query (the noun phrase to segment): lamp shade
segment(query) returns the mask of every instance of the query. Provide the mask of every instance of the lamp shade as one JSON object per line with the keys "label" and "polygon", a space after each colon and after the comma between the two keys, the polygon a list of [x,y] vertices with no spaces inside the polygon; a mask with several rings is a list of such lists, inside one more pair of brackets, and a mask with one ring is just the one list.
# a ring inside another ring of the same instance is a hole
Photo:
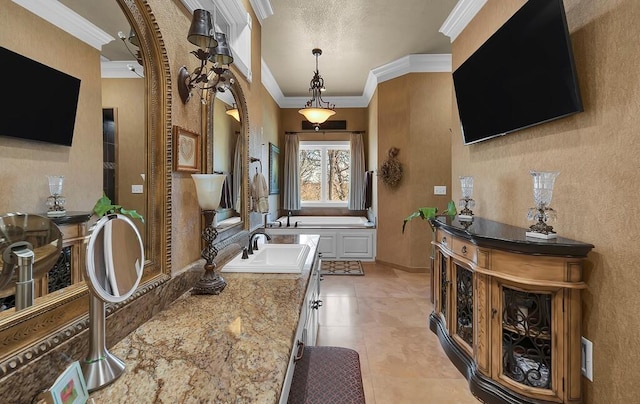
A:
{"label": "lamp shade", "polygon": [[233,60],[233,56],[230,48],[226,39],[226,35],[220,32],[216,32],[215,35],[217,46],[213,47],[210,51],[210,55],[209,60],[213,63],[218,67],[232,64]]}
{"label": "lamp shade", "polygon": [[216,47],[218,45],[216,40],[213,36],[213,26],[211,20],[211,14],[209,11],[201,9],[194,10],[191,24],[187,38],[189,42],[203,49]]}
{"label": "lamp shade", "polygon": [[234,108],[226,110],[226,114],[227,114],[233,117],[236,121],[240,122],[239,111],[237,108]]}
{"label": "lamp shade", "polygon": [[310,108],[304,108],[297,111],[304,116],[310,122],[315,124],[319,124],[323,123],[330,117],[336,113],[334,110],[323,108],[312,107]]}
{"label": "lamp shade", "polygon": [[217,210],[220,204],[223,184],[226,175],[222,174],[192,174],[192,177],[195,183],[197,196],[199,205],[202,210]]}

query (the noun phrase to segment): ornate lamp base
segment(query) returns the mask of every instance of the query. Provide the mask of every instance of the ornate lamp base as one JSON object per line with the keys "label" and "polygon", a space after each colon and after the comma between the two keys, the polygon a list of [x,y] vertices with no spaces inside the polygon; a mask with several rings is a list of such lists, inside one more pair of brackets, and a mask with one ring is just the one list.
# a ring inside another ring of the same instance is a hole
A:
{"label": "ornate lamp base", "polygon": [[555,220],[556,213],[551,207],[540,207],[536,208],[531,208],[528,215],[529,219],[538,220],[534,225],[530,226],[529,231],[525,232],[527,237],[531,237],[545,239],[555,239],[557,236],[551,225],[547,224],[547,220]]}
{"label": "ornate lamp base", "polygon": [[199,294],[216,295],[221,293],[226,286],[226,281],[215,271],[216,267],[214,260],[218,252],[215,247],[214,242],[217,236],[218,232],[214,226],[215,210],[202,210],[205,217],[206,226],[202,234],[202,239],[207,243],[201,253],[201,257],[205,259],[206,263],[204,267],[205,273],[192,289],[191,294]]}
{"label": "ornate lamp base", "polygon": [[458,219],[462,221],[466,221],[473,220],[474,215],[471,209],[475,207],[475,201],[470,198],[463,198],[459,200],[458,206],[463,209],[458,213]]}
{"label": "ornate lamp base", "polygon": [[217,295],[223,291],[227,284],[225,280],[217,273],[213,271],[206,271],[202,278],[200,279],[192,289],[191,293],[195,295],[196,294],[204,294]]}

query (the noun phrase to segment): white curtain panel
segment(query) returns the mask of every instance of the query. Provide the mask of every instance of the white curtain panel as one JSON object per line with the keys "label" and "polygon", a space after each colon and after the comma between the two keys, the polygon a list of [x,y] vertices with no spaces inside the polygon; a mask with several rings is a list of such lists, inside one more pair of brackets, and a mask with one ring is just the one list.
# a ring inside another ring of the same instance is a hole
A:
{"label": "white curtain panel", "polygon": [[299,150],[299,139],[297,134],[287,134],[285,137],[284,170],[283,199],[283,206],[285,210],[300,210],[300,198],[299,171],[299,164],[298,160]]}
{"label": "white curtain panel", "polygon": [[365,210],[365,164],[364,153],[363,138],[361,133],[352,133],[350,136],[351,162],[350,169],[350,188],[348,208],[351,210]]}

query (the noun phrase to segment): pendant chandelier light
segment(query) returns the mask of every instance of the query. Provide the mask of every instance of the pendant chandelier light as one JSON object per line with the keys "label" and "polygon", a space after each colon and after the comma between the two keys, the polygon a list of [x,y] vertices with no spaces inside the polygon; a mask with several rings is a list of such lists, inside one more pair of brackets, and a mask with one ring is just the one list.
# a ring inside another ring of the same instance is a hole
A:
{"label": "pendant chandelier light", "polygon": [[316,48],[312,50],[312,54],[316,57],[316,69],[310,84],[309,92],[312,94],[312,98],[306,103],[304,108],[297,111],[304,116],[309,122],[313,124],[316,131],[319,130],[319,126],[326,121],[330,117],[336,113],[334,109],[335,105],[325,101],[322,99],[321,92],[325,90],[323,78],[320,76],[318,68],[318,58],[322,53],[321,49]]}

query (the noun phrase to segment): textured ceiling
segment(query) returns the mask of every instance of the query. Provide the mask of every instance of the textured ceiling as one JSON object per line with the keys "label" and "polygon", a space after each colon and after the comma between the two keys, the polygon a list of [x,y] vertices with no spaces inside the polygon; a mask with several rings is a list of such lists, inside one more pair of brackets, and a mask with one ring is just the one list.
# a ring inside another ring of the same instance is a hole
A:
{"label": "textured ceiling", "polygon": [[262,21],[262,56],[285,96],[306,96],[315,66],[315,58],[312,54],[312,48],[321,48],[323,53],[319,58],[319,70],[327,89],[325,96],[361,96],[369,71],[410,54],[435,54],[451,52],[450,39],[438,31],[458,0],[271,0],[274,14]]}
{"label": "textured ceiling", "polygon": [[[276,80],[285,97],[308,96],[309,83],[315,69],[315,58],[312,54],[312,48],[321,48],[323,53],[319,58],[319,69],[327,87],[324,97],[347,96],[362,96],[369,71],[411,54],[430,54],[451,53],[450,39],[438,31],[459,0],[270,0],[274,14],[262,21],[262,57]],[[103,47],[103,56],[112,61],[133,59],[117,36],[118,30],[128,35],[129,25],[115,1],[95,0],[59,0],[64,4],[97,25],[116,39]]]}

